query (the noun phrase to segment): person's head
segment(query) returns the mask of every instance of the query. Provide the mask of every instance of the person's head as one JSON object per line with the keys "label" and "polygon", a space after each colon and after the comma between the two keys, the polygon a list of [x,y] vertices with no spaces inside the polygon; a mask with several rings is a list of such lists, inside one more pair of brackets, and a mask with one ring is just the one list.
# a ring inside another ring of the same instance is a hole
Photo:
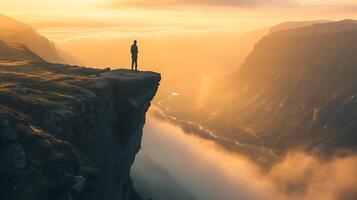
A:
{"label": "person's head", "polygon": [[137,40],[134,40],[134,44],[137,44]]}

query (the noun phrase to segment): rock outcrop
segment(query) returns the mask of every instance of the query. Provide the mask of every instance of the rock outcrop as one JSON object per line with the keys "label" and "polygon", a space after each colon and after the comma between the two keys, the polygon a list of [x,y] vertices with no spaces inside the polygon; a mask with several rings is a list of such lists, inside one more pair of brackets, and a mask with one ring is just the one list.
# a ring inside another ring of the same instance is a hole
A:
{"label": "rock outcrop", "polygon": [[[0,199],[53,200],[73,200],[77,199],[96,200],[119,200],[140,199],[133,188],[129,173],[136,154],[140,150],[142,131],[145,121],[145,115],[156,92],[160,81],[160,75],[152,72],[145,72],[135,73],[124,70],[102,70],[48,63],[42,60],[32,61],[28,58],[23,61],[15,55],[15,59],[8,59],[0,64]],[[29,50],[16,46],[22,51],[30,54]],[[13,48],[9,44],[6,48]]]}

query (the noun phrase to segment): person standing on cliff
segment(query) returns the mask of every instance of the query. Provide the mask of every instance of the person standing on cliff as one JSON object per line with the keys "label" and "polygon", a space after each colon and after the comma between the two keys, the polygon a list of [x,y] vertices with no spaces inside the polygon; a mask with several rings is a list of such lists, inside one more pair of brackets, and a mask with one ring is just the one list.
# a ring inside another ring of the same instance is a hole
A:
{"label": "person standing on cliff", "polygon": [[138,50],[137,42],[135,39],[134,42],[131,47],[132,62],[132,66],[131,70],[134,71],[134,66],[135,68],[136,73],[138,70],[137,71],[138,59],[138,55],[139,51]]}

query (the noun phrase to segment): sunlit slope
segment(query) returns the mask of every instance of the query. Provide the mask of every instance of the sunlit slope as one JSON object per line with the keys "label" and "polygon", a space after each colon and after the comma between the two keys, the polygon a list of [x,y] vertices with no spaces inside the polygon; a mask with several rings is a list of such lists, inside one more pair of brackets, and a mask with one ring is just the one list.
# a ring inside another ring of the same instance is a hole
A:
{"label": "sunlit slope", "polygon": [[20,62],[42,62],[43,60],[39,57],[33,53],[23,45],[19,44],[11,43],[7,43],[0,40],[0,65],[5,65],[5,63]]}
{"label": "sunlit slope", "polygon": [[324,20],[316,20],[312,21],[296,21],[284,22],[277,25],[271,28],[270,27],[269,34],[271,34],[276,33],[276,32],[288,30],[302,28],[312,26],[316,24],[327,23],[331,22],[330,21]]}
{"label": "sunlit slope", "polygon": [[59,55],[54,44],[44,37],[37,33],[34,29],[27,25],[0,14],[0,40],[6,41],[8,42],[22,44],[39,56],[47,61],[57,63],[64,63],[63,59]]}
{"label": "sunlit slope", "polygon": [[205,115],[206,122],[214,129],[227,136],[244,141],[283,150],[294,148],[333,150],[340,148],[356,148],[357,134],[357,98],[357,22],[350,20],[345,20],[340,22],[320,24],[305,28],[283,31],[264,37],[256,46],[253,52],[247,59],[240,70],[234,74],[225,89],[229,91],[224,94],[213,94],[211,104],[206,106]]}

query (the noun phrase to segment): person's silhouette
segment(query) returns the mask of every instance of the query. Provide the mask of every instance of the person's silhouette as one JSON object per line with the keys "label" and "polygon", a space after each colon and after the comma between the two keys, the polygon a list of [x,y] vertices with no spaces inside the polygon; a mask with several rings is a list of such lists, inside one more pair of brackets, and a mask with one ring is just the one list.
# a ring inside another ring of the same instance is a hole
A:
{"label": "person's silhouette", "polygon": [[134,71],[134,67],[135,67],[135,71],[139,71],[137,70],[138,60],[138,55],[139,51],[138,50],[137,42],[136,39],[131,47],[132,62],[132,66],[131,70]]}

